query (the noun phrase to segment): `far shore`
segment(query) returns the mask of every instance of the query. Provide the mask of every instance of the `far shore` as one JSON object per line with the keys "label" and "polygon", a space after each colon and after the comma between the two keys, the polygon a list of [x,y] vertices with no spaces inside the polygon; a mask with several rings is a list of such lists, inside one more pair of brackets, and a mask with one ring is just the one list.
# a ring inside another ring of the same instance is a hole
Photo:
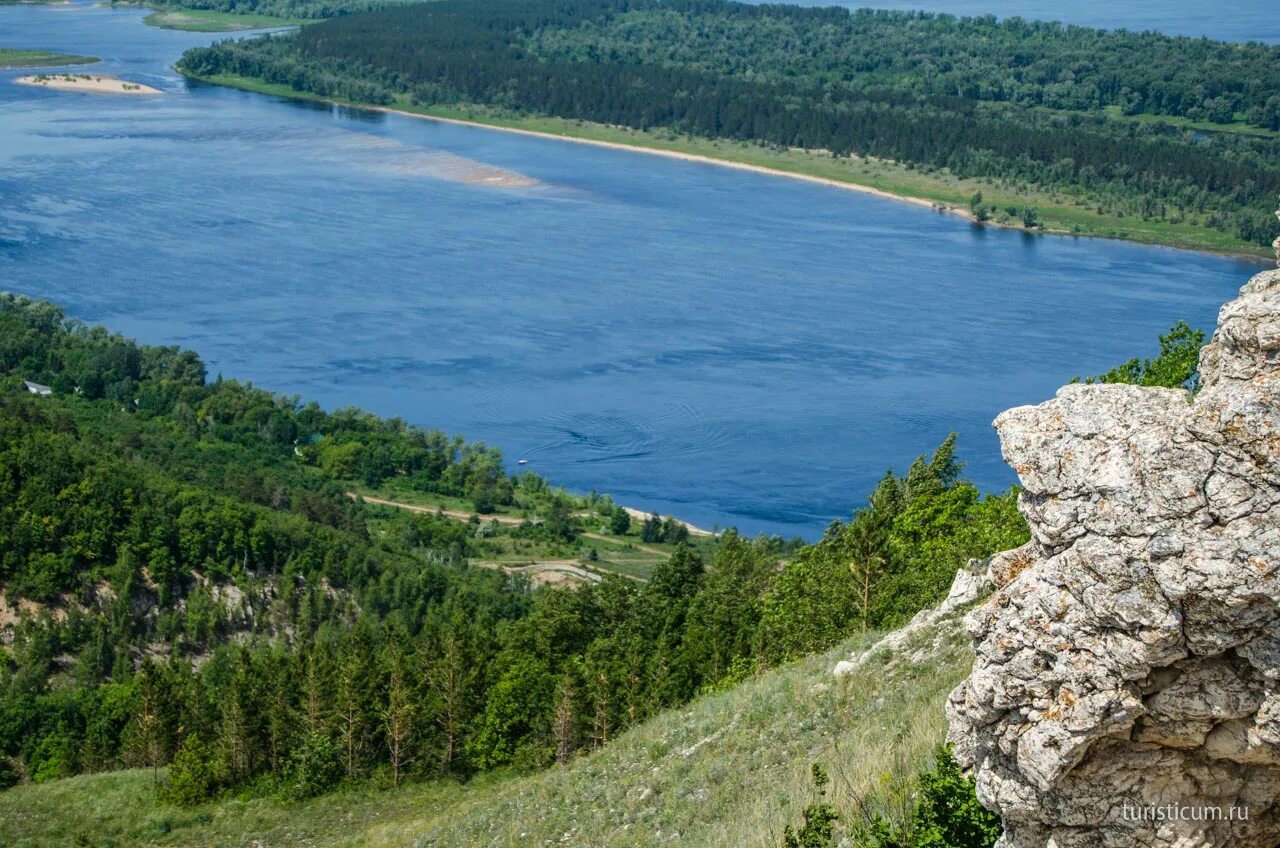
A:
{"label": "far shore", "polygon": [[[691,162],[707,164],[774,176],[786,177],[908,203],[927,208],[955,213],[972,219],[972,214],[964,210],[926,199],[893,193],[869,186],[807,174],[685,152],[520,128],[478,121],[437,116],[385,106],[361,106],[379,111],[444,123],[474,127],[534,137],[577,143],[618,150],[643,153]],[[700,531],[709,535],[709,531]]]}
{"label": "far shore", "polygon": [[120,79],[111,75],[85,74],[41,74],[18,77],[15,82],[21,84],[61,90],[100,94],[145,95],[161,94],[161,90],[142,84]]}
{"label": "far shore", "polygon": [[[708,155],[646,144],[586,137],[569,132],[553,132],[510,125],[497,119],[451,117],[395,106],[374,105],[326,97],[247,77],[224,75],[208,77],[191,74],[176,65],[175,70],[187,77],[211,84],[258,93],[476,128],[657,156],[796,180],[906,203],[961,217],[977,226],[1013,230],[1034,234],[1112,239],[1232,257],[1249,261],[1270,262],[1272,251],[1259,247],[1198,241],[1194,232],[1184,236],[1129,229],[1106,229],[1108,221],[1093,222],[1077,210],[1049,207],[1043,211],[1063,220],[1027,227],[1015,220],[979,220],[966,205],[951,198],[932,197],[891,191],[849,179],[838,179],[806,172],[800,169],[777,168],[716,155]],[[622,128],[596,125],[605,130]],[[791,151],[801,153],[814,153],[820,151]],[[984,192],[988,187],[977,185]]]}

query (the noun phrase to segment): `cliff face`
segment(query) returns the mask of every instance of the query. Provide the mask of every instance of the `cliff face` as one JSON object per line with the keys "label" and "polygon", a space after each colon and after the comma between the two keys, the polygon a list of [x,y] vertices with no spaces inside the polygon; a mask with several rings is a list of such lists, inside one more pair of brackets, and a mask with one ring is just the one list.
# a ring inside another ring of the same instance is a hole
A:
{"label": "cliff face", "polygon": [[1274,846],[1280,843],[1280,270],[1254,277],[1221,311],[1216,332],[1201,356],[1202,391],[1192,400],[1183,391],[1118,385],[1070,385],[1045,404],[1008,410],[996,420],[1005,455],[1025,487],[1019,506],[1033,530],[1029,544],[994,557],[989,570],[997,592],[966,619],[977,657],[971,677],[953,693],[947,710],[958,757],[976,768],[980,799],[1004,818],[1007,848],[1090,846]]}

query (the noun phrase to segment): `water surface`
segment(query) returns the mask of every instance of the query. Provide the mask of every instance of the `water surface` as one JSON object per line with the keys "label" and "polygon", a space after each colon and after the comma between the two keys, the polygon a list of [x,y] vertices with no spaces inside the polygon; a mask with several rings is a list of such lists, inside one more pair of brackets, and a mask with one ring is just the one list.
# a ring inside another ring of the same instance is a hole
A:
{"label": "water surface", "polygon": [[[1002,408],[1043,400],[1072,375],[1097,372],[1154,348],[1156,334],[1182,318],[1205,328],[1257,265],[1226,258],[1122,243],[977,229],[958,218],[846,191],[711,166],[394,116],[317,106],[201,85],[188,86],[168,68],[183,49],[213,37],[144,27],[138,10],[75,6],[0,6],[0,44],[99,55],[110,71],[166,90],[164,97],[110,97],[41,90],[10,84],[18,72],[0,72],[0,287],[49,298],[78,316],[153,343],[178,343],[200,351],[211,371],[335,406],[354,405],[484,440],[570,489],[610,491],[625,503],[682,515],[697,523],[812,537],[860,503],[887,466],[900,469],[955,430],[971,477],[989,490],[1012,483],[989,423]],[[476,174],[524,177],[476,184]]]}
{"label": "water surface", "polygon": [[875,0],[781,0],[808,6],[844,6],[848,8],[868,7],[909,10],[924,10],[961,16],[994,15],[1001,18],[1020,17],[1029,20],[1046,20],[1105,29],[1125,29],[1138,32],[1153,30],[1175,36],[1204,37],[1228,41],[1258,41],[1266,43],[1280,43],[1280,17],[1275,0],[1228,0],[1224,3],[1205,0],[1079,0],[1068,4],[1055,0]]}

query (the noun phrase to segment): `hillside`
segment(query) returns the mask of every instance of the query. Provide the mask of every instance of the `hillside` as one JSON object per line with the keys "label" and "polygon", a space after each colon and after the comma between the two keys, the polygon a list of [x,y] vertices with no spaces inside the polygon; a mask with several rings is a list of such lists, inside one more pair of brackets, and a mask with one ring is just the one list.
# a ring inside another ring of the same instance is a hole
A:
{"label": "hillside", "polygon": [[883,784],[885,775],[906,776],[927,764],[946,731],[942,707],[947,693],[966,675],[970,659],[957,610],[913,632],[904,649],[876,651],[854,672],[838,679],[830,674],[837,660],[875,640],[860,637],[648,720],[599,750],[542,773],[526,776],[489,776],[465,785],[439,781],[407,786],[397,791],[353,790],[298,804],[270,798],[222,801],[186,809],[156,803],[150,771],[142,770],[79,777],[0,792],[0,829],[14,848],[85,844],[116,848],[139,846],[426,846],[563,844],[589,846],[695,845],[740,848],[777,845],[783,824],[798,822],[802,807],[811,800],[810,764],[821,763],[833,777],[832,796],[846,822],[862,821],[861,800],[892,815],[904,783]]}
{"label": "hillside", "polygon": [[[378,805],[370,790],[442,793],[464,780],[460,804],[504,774],[554,771],[595,751],[615,751],[618,737],[697,698],[778,670],[785,682],[790,664],[863,632],[891,629],[944,596],[957,567],[1027,539],[1014,492],[986,496],[962,477],[954,437],[882,482],[848,521],[834,521],[817,543],[699,533],[672,517],[636,516],[605,496],[567,494],[533,474],[510,475],[496,449],[349,409],[333,411],[222,378],[210,381],[194,352],[144,346],[71,320],[46,302],[0,295],[0,783],[23,805],[57,804],[58,786],[88,785],[107,810],[155,810],[157,836],[210,802],[303,803]],[[714,704],[694,711],[690,728],[660,723],[646,742],[662,757],[661,733],[694,750],[716,721]],[[792,708],[761,693],[761,715],[742,710],[752,734]],[[791,763],[796,750],[771,743],[756,753]],[[0,839],[27,827],[16,814],[1,823]],[[89,774],[144,768],[104,785]],[[768,808],[759,827],[779,827]]]}

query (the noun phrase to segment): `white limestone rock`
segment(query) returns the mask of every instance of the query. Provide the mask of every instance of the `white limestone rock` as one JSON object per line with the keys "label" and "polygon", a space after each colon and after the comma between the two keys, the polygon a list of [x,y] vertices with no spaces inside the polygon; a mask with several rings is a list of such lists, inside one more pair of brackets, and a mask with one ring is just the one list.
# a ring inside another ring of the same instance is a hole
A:
{"label": "white limestone rock", "polygon": [[[1193,399],[1184,391],[1119,385],[1071,385],[1043,404],[1009,410],[996,419],[1005,457],[1025,487],[1019,507],[1031,526],[1031,543],[993,558],[989,573],[998,590],[965,620],[977,654],[971,677],[950,696],[950,736],[963,763],[975,769],[980,800],[1003,817],[1003,848],[1090,846],[1274,846],[1280,843],[1280,270],[1258,274],[1221,311],[1217,331],[1201,356],[1202,391]],[[1143,817],[1138,811],[1173,804],[1180,814]]]}

